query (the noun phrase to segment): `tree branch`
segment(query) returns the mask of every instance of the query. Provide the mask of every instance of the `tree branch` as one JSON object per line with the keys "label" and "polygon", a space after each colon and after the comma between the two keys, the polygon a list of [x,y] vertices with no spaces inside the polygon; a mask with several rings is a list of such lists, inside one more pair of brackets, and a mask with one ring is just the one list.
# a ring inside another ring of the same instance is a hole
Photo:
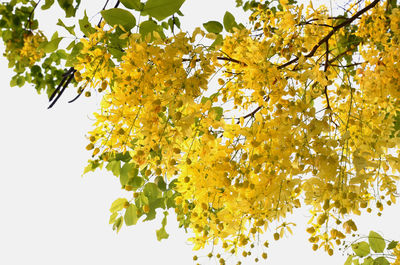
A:
{"label": "tree branch", "polygon": [[35,10],[41,1],[42,0],[38,0],[40,1],[36,2],[33,8],[33,9],[30,14],[28,20],[29,27],[31,30],[32,25],[32,21],[31,23],[32,17],[33,15]]}
{"label": "tree branch", "polygon": [[[351,17],[345,21],[338,25],[333,27],[333,29],[323,38],[315,45],[309,53],[304,56],[304,57],[309,58],[313,56],[321,45],[324,43],[329,41],[333,34],[342,28],[350,24],[356,19],[366,12],[372,8],[380,2],[380,0],[376,0],[371,3],[359,11]],[[297,57],[293,59],[279,66],[278,65],[278,69],[281,69],[294,63],[298,61],[300,57]]]}

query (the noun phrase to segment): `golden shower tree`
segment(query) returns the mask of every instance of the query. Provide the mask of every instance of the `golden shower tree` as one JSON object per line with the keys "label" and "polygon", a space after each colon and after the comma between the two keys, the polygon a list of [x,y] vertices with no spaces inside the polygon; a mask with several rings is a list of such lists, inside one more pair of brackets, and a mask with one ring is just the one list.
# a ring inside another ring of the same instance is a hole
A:
{"label": "golden shower tree", "polygon": [[[56,32],[49,39],[41,31],[34,12],[39,8],[46,10],[55,5],[53,1],[13,0],[0,5],[0,30],[6,49],[4,54],[15,73],[10,85],[34,84],[38,92],[46,91],[53,106],[67,87],[78,86],[77,96],[98,93],[103,96],[86,147],[93,155],[84,173],[104,166],[120,179],[121,188],[131,192],[130,198],[118,198],[111,206],[110,223],[117,232],[124,223],[128,226],[155,218],[160,211],[164,213],[162,226],[156,233],[159,240],[169,237],[165,229],[169,209],[173,208],[181,227],[193,233],[192,242],[195,250],[218,243],[228,252],[246,257],[261,233],[272,232],[276,241],[294,226],[285,219],[295,208],[306,207],[311,209],[312,219],[307,229],[313,249],[324,249],[332,256],[336,244],[341,245],[347,236],[358,229],[351,216],[370,213],[374,207],[380,212],[383,208],[396,202],[400,165],[400,66],[400,10],[395,0],[356,1],[330,8],[314,3],[301,4],[294,0],[266,1],[235,1],[250,16],[246,25],[238,23],[229,11],[218,21],[207,21],[191,32],[185,31],[178,18],[184,14],[178,10],[186,0],[120,0],[111,8],[107,0],[101,13],[102,19],[97,26],[91,25],[85,12],[76,25],[67,26],[60,18],[57,23],[74,38],[69,44]],[[75,17],[81,0],[57,0],[67,17]],[[221,263],[226,263],[221,254],[216,254]]]}

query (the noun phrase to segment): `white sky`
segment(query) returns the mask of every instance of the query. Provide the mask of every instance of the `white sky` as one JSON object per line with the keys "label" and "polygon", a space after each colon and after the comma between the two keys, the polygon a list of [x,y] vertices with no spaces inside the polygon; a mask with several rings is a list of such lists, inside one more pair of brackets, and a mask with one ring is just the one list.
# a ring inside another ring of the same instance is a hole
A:
{"label": "white sky", "polygon": [[[170,214],[167,227],[170,238],[161,242],[156,241],[155,230],[160,227],[160,219],[149,223],[142,223],[128,228],[124,226],[118,235],[108,225],[109,207],[113,200],[125,194],[120,188],[119,181],[105,170],[80,177],[90,153],[85,151],[86,144],[85,133],[91,129],[91,115],[96,109],[96,96],[88,99],[83,97],[73,104],[65,103],[75,95],[73,89],[64,94],[52,110],[47,110],[48,103],[45,95],[37,95],[31,86],[9,88],[9,81],[13,74],[7,67],[6,59],[0,57],[1,86],[0,91],[0,149],[0,264],[10,265],[35,264],[46,265],[61,264],[120,264],[192,264],[192,255],[204,256],[198,261],[203,264],[218,264],[214,261],[210,262],[205,256],[211,248],[199,253],[192,252],[183,230],[178,229],[174,213]],[[257,264],[304,264],[313,265],[322,264],[329,265],[343,264],[345,259],[338,250],[332,258],[322,251],[313,252],[304,230],[309,214],[302,210],[288,220],[299,224],[294,230],[295,234],[277,242],[271,242],[270,247],[267,251],[269,257],[267,261],[262,261]],[[195,1],[187,0],[182,9],[187,23],[182,20],[182,24],[198,25],[212,19],[221,21],[225,10],[229,9],[233,13],[239,15],[241,10],[234,11],[234,0],[218,0],[218,6],[210,0]],[[398,228],[399,206],[393,206],[385,210],[382,217],[378,217],[374,214],[360,219],[358,232],[365,235],[372,229],[391,239],[400,239]],[[47,30],[54,31],[57,16],[53,13],[47,14],[43,24]],[[88,9],[89,17],[95,14],[103,5],[103,1]],[[0,44],[0,52],[4,53],[4,46]],[[253,258],[243,264],[253,264]],[[95,17],[92,23],[97,23],[99,17]],[[272,239],[268,233],[267,238]]]}

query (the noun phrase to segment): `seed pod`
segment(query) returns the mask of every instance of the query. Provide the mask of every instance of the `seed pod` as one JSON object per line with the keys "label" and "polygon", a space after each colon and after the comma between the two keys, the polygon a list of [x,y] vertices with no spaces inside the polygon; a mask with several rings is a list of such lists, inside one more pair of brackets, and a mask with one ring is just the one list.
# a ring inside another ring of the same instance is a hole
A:
{"label": "seed pod", "polygon": [[108,82],[105,80],[104,80],[101,85],[101,88],[103,92],[107,87],[108,85]]}
{"label": "seed pod", "polygon": [[86,148],[88,150],[92,150],[94,148],[94,144],[92,143],[91,143],[87,145]]}
{"label": "seed pod", "polygon": [[323,208],[324,210],[328,210],[330,205],[330,201],[331,200],[327,199],[324,201]]}
{"label": "seed pod", "polygon": [[311,234],[313,234],[315,232],[315,228],[314,227],[310,227],[306,229],[307,232]]}

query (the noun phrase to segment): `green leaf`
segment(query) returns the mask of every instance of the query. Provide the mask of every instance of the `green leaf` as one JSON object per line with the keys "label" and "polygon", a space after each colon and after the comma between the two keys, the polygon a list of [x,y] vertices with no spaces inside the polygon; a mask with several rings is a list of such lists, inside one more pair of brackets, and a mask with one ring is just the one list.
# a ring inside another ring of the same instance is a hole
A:
{"label": "green leaf", "polygon": [[399,242],[397,241],[391,241],[388,245],[387,250],[390,250],[395,248]]}
{"label": "green leaf", "polygon": [[45,0],[45,4],[40,8],[43,10],[49,9],[54,3],[54,0]]}
{"label": "green leaf", "polygon": [[211,99],[208,97],[203,96],[201,99],[201,103],[203,104],[207,102],[207,101]]}
{"label": "green leaf", "polygon": [[160,241],[163,239],[168,239],[169,235],[166,231],[164,227],[163,227],[158,230],[156,230],[156,232],[157,240]]}
{"label": "green leaf", "polygon": [[348,256],[348,257],[345,262],[344,265],[351,265],[352,263],[353,257],[355,256],[352,255]]}
{"label": "green leaf", "polygon": [[376,253],[383,253],[384,249],[385,249],[386,245],[385,241],[381,235],[373,231],[370,231],[368,239],[371,249]]}
{"label": "green leaf", "polygon": [[162,227],[158,230],[156,230],[156,232],[157,240],[160,241],[163,239],[167,239],[169,236],[170,235],[166,232],[165,227],[167,223],[167,217],[168,213],[166,210],[164,213],[164,217],[162,221]]}
{"label": "green leaf", "polygon": [[138,220],[137,213],[137,208],[134,204],[130,204],[128,208],[126,210],[124,218],[125,222],[126,225],[129,226],[134,225],[136,224]]}
{"label": "green leaf", "polygon": [[115,200],[112,204],[110,208],[110,212],[112,213],[117,212],[123,209],[125,204],[126,203],[128,202],[126,198],[119,198]]}
{"label": "green leaf", "polygon": [[363,263],[361,264],[364,265],[373,265],[374,260],[372,259],[374,258],[368,257],[366,258],[365,258]]}
{"label": "green leaf", "polygon": [[89,164],[84,168],[83,175],[91,171],[93,171],[92,166],[92,164]]}
{"label": "green leaf", "polygon": [[149,204],[149,200],[145,195],[144,193],[140,193],[140,198],[139,196],[141,204],[139,205],[147,205]]}
{"label": "green leaf", "polygon": [[168,188],[168,189],[172,189],[176,187],[177,185],[178,180],[176,179],[174,179],[169,183]]}
{"label": "green leaf", "polygon": [[77,9],[73,7],[73,0],[57,0],[57,1],[59,5],[65,12],[66,13],[66,17],[71,17],[75,16],[76,10]]}
{"label": "green leaf", "polygon": [[390,265],[389,261],[384,257],[379,257],[375,259],[373,263],[373,265]]}
{"label": "green leaf", "polygon": [[221,107],[213,107],[212,109],[216,114],[216,118],[214,118],[218,121],[222,118],[223,112],[223,108]]}
{"label": "green leaf", "polygon": [[112,56],[113,57],[119,61],[123,60],[122,59],[122,57],[125,53],[120,49],[115,48],[111,47],[108,47],[108,50]]}
{"label": "green leaf", "polygon": [[58,19],[58,21],[57,25],[58,25],[66,29],[70,34],[75,36],[74,28],[75,26],[76,25],[70,26],[69,27],[65,25],[63,21],[60,19]]}
{"label": "green leaf", "polygon": [[148,0],[145,4],[145,5],[142,12],[144,15],[150,15],[150,16],[155,18],[160,21],[170,16],[179,11],[180,6],[186,1],[184,0]]}
{"label": "green leaf", "polygon": [[71,50],[74,46],[75,48],[76,42],[75,40],[74,40],[70,42],[70,43],[66,48],[66,50]]}
{"label": "green leaf", "polygon": [[136,165],[132,163],[125,163],[122,167],[120,173],[120,182],[122,186],[126,185],[130,179],[134,177],[134,170],[136,167]]}
{"label": "green leaf", "polygon": [[168,19],[168,24],[171,30],[172,32],[174,28],[174,20],[171,18]]}
{"label": "green leaf", "polygon": [[151,182],[148,182],[144,187],[143,192],[145,196],[151,200],[158,198],[159,198],[160,192],[160,191],[156,184]]}
{"label": "green leaf", "polygon": [[103,162],[89,160],[88,163],[88,164],[84,169],[84,171],[82,175],[83,175],[91,171],[95,171],[95,168],[96,170],[99,166],[101,168],[103,164],[101,163]]}
{"label": "green leaf", "polygon": [[165,209],[166,203],[166,202],[165,198],[159,198],[155,199],[149,202],[149,204],[150,208],[155,210],[156,209],[160,208]]}
{"label": "green leaf", "polygon": [[117,25],[121,25],[126,31],[130,31],[136,24],[136,20],[132,13],[126,10],[119,8],[114,8],[110,9],[101,11],[101,14],[107,23],[112,26]]}
{"label": "green leaf", "polygon": [[118,214],[119,213],[116,212],[112,213],[109,220],[109,224],[113,224],[115,222],[116,218],[118,215]]}
{"label": "green leaf", "polygon": [[18,76],[16,82],[16,84],[20,87],[22,87],[25,83],[25,78],[22,77],[24,76]]}
{"label": "green leaf", "polygon": [[175,16],[174,18],[173,16],[173,24],[175,25],[180,29],[181,28],[181,24],[179,18]]}
{"label": "green leaf", "polygon": [[370,252],[370,247],[368,243],[366,242],[360,242],[352,245],[352,248],[356,255],[360,257],[363,257],[369,254]]}
{"label": "green leaf", "polygon": [[113,230],[117,230],[117,234],[119,232],[122,226],[123,220],[122,221],[122,216],[121,216],[117,219],[116,220],[113,226]]}
{"label": "green leaf", "polygon": [[389,0],[389,4],[392,8],[396,8],[397,6],[397,1],[395,0]]}
{"label": "green leaf", "polygon": [[157,23],[156,22],[151,20],[147,20],[147,21],[142,22],[139,27],[139,32],[142,36],[143,38],[147,36],[147,34],[154,32],[152,31],[157,31],[158,27]]}
{"label": "green leaf", "polygon": [[121,162],[116,160],[109,162],[106,167],[107,170],[112,171],[113,175],[119,177],[120,175],[121,165],[120,167]]}
{"label": "green leaf", "polygon": [[173,196],[177,194],[176,193],[174,194],[172,190],[169,190],[163,195],[167,198],[165,202],[166,204],[167,209],[172,208],[176,208],[175,199],[176,196]]}
{"label": "green leaf", "polygon": [[168,23],[164,21],[163,21],[161,25],[164,29],[168,29],[169,27]]}
{"label": "green leaf", "polygon": [[11,79],[10,84],[11,87],[17,86],[17,79],[18,75],[14,75]]}
{"label": "green leaf", "polygon": [[40,47],[43,48],[43,49],[45,53],[51,53],[58,49],[58,46],[60,42],[63,38],[61,37],[57,37],[59,38],[52,39],[52,40],[48,42],[43,44],[44,45]]}
{"label": "green leaf", "polygon": [[224,26],[226,31],[233,33],[232,32],[234,27],[237,27],[237,22],[236,24],[235,18],[231,13],[227,11],[224,16],[223,21]]}
{"label": "green leaf", "polygon": [[77,57],[80,52],[82,49],[84,45],[80,42],[78,42],[73,48],[70,54],[67,59],[66,66],[69,67],[73,66],[73,64],[77,61]]}
{"label": "green leaf", "polygon": [[120,152],[122,153],[118,153],[115,155],[115,159],[118,160],[120,160],[124,162],[129,162],[131,159],[131,155],[130,157],[129,152]]}
{"label": "green leaf", "polygon": [[209,21],[205,23],[203,23],[204,28],[208,31],[208,32],[217,34],[221,32],[223,30],[223,26],[220,22],[216,21]]}
{"label": "green leaf", "polygon": [[91,35],[90,34],[95,32],[96,30],[93,28],[88,19],[88,17],[85,10],[84,15],[84,17],[83,18],[79,20],[80,30],[87,36]]}
{"label": "green leaf", "polygon": [[223,43],[223,36],[220,34],[218,34],[217,37],[211,45],[210,48],[215,49],[217,47],[222,45]]}
{"label": "green leaf", "polygon": [[154,182],[156,183],[158,188],[162,191],[166,191],[166,184],[163,177],[161,176],[157,176]]}
{"label": "green leaf", "polygon": [[123,0],[119,1],[127,8],[132,9],[139,11],[141,10],[142,5],[140,1],[141,0]]}
{"label": "green leaf", "polygon": [[128,185],[132,186],[135,189],[142,187],[142,186],[144,183],[145,182],[143,178],[138,176],[136,176],[134,177],[128,181]]}
{"label": "green leaf", "polygon": [[397,111],[395,116],[394,119],[393,129],[392,133],[392,137],[396,137],[394,136],[400,137],[400,111]]}
{"label": "green leaf", "polygon": [[146,214],[146,218],[142,221],[150,221],[155,219],[156,217],[156,213],[155,209],[149,209],[151,210],[147,213]]}

